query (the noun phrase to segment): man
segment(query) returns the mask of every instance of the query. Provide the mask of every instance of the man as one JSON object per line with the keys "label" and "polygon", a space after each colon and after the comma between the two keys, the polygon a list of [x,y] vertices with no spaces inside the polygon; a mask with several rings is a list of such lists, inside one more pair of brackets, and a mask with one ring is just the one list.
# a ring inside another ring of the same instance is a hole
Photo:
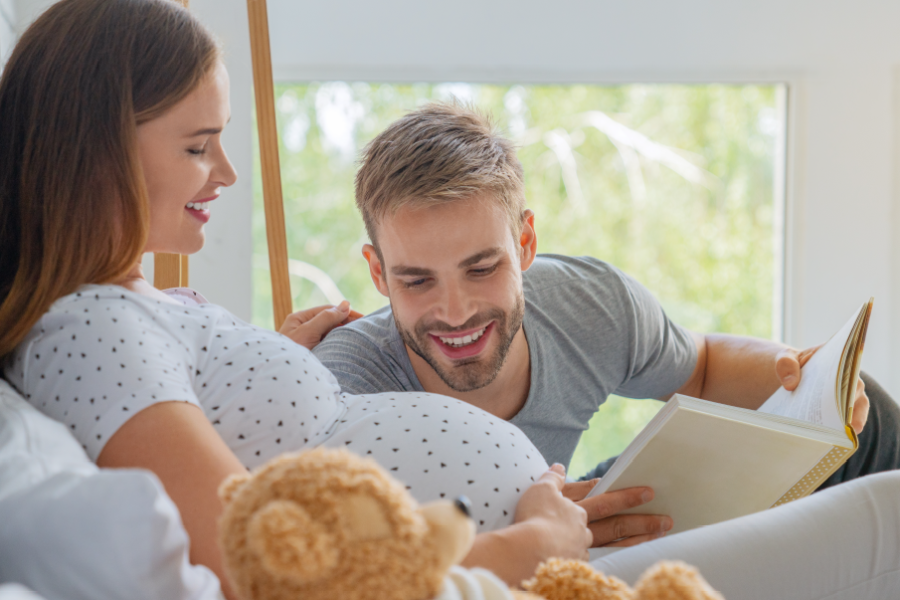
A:
{"label": "man", "polygon": [[[538,256],[534,214],[525,208],[523,171],[510,142],[499,136],[485,118],[460,106],[436,104],[423,107],[392,124],[366,148],[356,182],[356,199],[372,243],[363,248],[374,284],[390,301],[390,306],[332,332],[313,351],[349,393],[360,394],[390,391],[424,391],[456,397],[514,423],[530,437],[549,463],[568,464],[584,428],[608,395],[664,399],[679,393],[755,410],[781,385],[791,390],[799,383],[800,367],[816,349],[800,352],[777,343],[745,337],[690,332],[670,321],[654,297],[641,284],[604,262],[588,257]],[[898,466],[897,423],[900,410],[881,392],[858,452],[828,483]],[[870,404],[860,381],[852,424],[858,432],[865,425]]]}

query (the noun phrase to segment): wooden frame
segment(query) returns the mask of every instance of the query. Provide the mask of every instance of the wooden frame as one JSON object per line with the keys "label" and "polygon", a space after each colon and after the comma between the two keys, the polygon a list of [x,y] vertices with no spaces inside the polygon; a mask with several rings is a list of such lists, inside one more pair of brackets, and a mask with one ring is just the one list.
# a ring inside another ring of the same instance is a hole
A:
{"label": "wooden frame", "polygon": [[272,285],[274,324],[277,331],[292,311],[292,299],[289,274],[285,222],[279,156],[269,32],[266,0],[247,0],[248,16],[259,142],[270,273]]}

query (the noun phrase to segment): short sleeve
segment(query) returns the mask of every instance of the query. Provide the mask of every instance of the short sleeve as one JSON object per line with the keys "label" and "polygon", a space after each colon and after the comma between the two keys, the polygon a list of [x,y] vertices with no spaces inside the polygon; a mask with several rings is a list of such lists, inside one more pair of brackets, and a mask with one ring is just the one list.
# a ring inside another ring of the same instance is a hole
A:
{"label": "short sleeve", "polygon": [[333,329],[325,339],[313,349],[314,355],[336,378],[343,392],[356,395],[380,393],[390,391],[421,391],[409,378],[402,366],[374,340],[367,335],[348,326]]}
{"label": "short sleeve", "polygon": [[626,377],[614,393],[629,398],[661,398],[672,394],[686,382],[693,372],[697,359],[697,349],[690,332],[671,321],[656,298],[641,284],[629,276],[619,272],[624,289],[624,296],[621,305],[625,312],[621,316],[628,330],[628,344],[629,362]]}
{"label": "short sleeve", "polygon": [[96,460],[109,438],[131,417],[153,404],[169,401],[185,401],[200,406],[191,384],[193,361],[187,348],[156,317],[152,311],[122,297],[117,299],[91,294],[78,294],[74,300],[57,305],[41,319],[17,350],[8,377],[31,404],[52,418],[63,423],[80,442],[92,460]]}

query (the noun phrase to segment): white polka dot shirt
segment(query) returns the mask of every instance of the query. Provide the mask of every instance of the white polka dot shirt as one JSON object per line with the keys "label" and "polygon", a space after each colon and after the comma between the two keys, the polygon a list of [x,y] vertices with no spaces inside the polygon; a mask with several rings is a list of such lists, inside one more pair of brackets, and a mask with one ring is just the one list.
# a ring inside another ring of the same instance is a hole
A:
{"label": "white polka dot shirt", "polygon": [[208,303],[193,290],[179,289],[167,292],[184,306],[164,302],[115,286],[89,285],[57,301],[37,323],[6,365],[5,376],[32,405],[66,425],[95,461],[110,437],[134,414],[158,402],[179,401],[197,404],[241,462],[251,469],[281,453],[319,446],[342,447],[377,460],[421,502],[467,494],[473,504],[473,515],[481,532],[511,524],[518,497],[548,467],[536,449],[515,426],[458,400],[421,393],[401,393],[360,396],[343,395],[335,379],[308,350],[277,333],[248,325],[221,307]]}

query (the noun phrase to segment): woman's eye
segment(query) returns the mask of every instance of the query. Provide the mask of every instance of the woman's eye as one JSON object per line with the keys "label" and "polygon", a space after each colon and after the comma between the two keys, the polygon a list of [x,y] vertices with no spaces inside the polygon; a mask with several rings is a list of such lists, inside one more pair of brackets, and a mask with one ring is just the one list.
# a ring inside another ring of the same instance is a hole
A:
{"label": "woman's eye", "polygon": [[206,153],[206,151],[205,146],[204,148],[196,149],[188,149],[188,153],[194,155],[202,155]]}

